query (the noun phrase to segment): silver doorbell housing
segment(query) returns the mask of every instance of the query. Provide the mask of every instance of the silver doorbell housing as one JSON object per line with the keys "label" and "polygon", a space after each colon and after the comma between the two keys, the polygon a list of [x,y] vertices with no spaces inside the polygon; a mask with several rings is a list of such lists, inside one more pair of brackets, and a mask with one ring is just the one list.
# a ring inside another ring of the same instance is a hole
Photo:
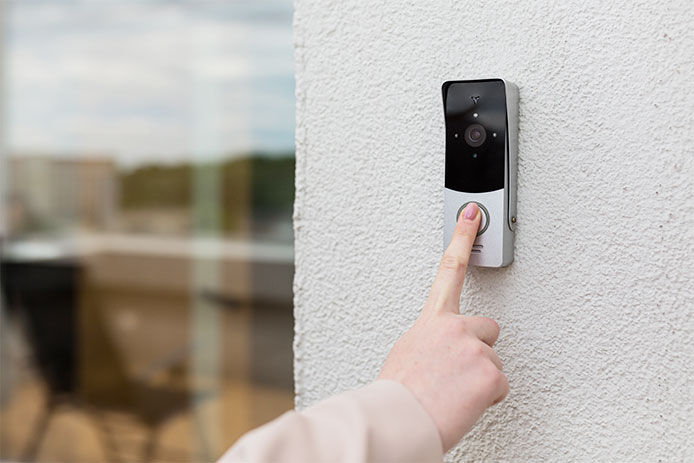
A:
{"label": "silver doorbell housing", "polygon": [[470,260],[471,265],[486,267],[505,267],[513,261],[516,214],[517,149],[518,126],[518,88],[513,84],[502,79],[447,81],[442,87],[446,132],[445,159],[444,216],[444,250],[450,242],[459,215],[469,202],[476,202],[483,214],[477,238],[474,243]]}

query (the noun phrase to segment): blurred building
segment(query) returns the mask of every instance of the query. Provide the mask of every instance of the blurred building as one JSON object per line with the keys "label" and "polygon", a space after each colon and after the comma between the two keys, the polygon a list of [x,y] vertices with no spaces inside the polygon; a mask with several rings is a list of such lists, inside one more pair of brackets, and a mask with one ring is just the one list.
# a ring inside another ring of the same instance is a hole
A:
{"label": "blurred building", "polygon": [[38,232],[70,226],[72,228],[92,230],[104,230],[113,225],[116,219],[119,201],[119,191],[116,165],[111,158],[104,156],[93,156],[82,158],[72,158],[26,155],[13,157],[9,160],[11,176],[8,181],[9,215],[8,229],[10,234],[21,232]]}

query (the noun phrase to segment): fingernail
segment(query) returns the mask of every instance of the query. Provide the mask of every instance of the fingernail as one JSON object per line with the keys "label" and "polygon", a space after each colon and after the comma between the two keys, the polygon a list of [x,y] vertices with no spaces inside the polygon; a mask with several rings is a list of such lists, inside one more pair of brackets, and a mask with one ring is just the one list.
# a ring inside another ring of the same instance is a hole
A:
{"label": "fingernail", "polygon": [[464,211],[464,218],[467,220],[473,220],[476,218],[478,211],[478,207],[476,203],[472,202],[466,206],[466,207]]}

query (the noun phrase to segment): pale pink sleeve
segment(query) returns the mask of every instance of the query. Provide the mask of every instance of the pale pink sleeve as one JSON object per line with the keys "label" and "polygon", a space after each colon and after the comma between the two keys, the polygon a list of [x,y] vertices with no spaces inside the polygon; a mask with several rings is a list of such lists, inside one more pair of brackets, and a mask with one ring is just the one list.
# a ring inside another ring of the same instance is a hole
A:
{"label": "pale pink sleeve", "polygon": [[244,435],[220,458],[219,463],[308,462],[441,462],[443,457],[441,440],[434,422],[410,391],[398,382],[381,380],[360,389],[344,393],[327,399],[301,412],[290,411],[273,421]]}

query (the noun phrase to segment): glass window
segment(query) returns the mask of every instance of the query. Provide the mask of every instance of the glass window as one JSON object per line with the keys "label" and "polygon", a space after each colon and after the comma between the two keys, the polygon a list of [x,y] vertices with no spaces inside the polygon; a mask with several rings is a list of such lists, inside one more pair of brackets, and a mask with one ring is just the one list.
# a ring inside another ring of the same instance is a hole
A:
{"label": "glass window", "polygon": [[0,2],[1,104],[2,182],[1,325],[0,460],[34,461],[212,461],[245,432],[293,407],[292,334],[294,151],[294,82],[290,0],[206,2],[190,1],[15,1]]}

